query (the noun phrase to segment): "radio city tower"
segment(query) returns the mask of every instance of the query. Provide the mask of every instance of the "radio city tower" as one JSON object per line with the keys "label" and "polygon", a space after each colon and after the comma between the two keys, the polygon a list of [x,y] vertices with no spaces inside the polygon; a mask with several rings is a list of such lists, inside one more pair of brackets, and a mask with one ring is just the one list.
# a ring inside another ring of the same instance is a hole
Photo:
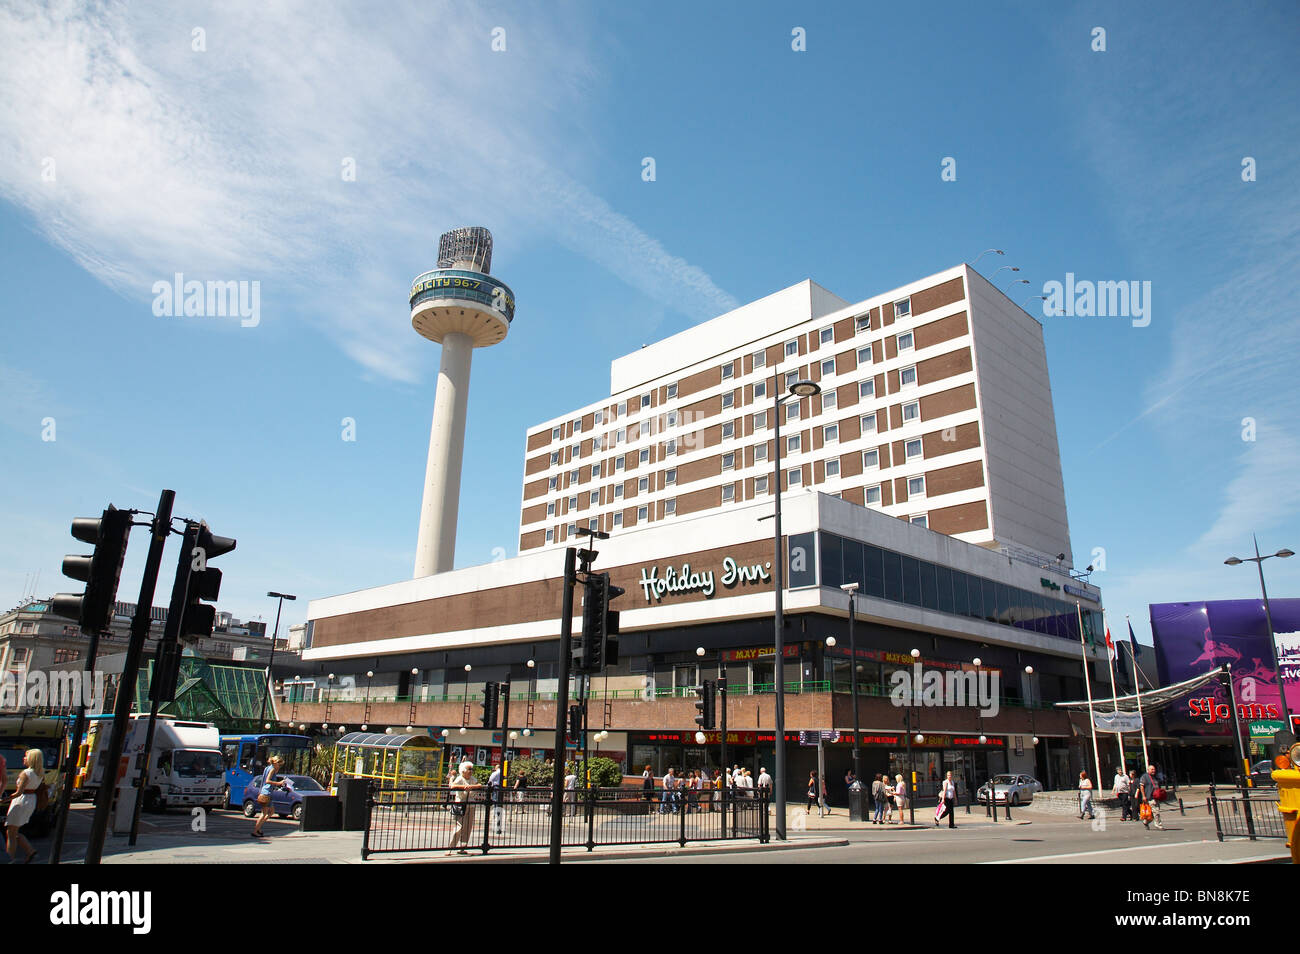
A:
{"label": "radio city tower", "polygon": [[487,228],[467,227],[447,232],[440,237],[437,267],[415,278],[410,297],[412,326],[420,335],[443,346],[433,414],[413,577],[417,578],[453,569],[472,349],[494,345],[505,339],[514,313],[514,295],[507,285],[489,276],[493,238]]}

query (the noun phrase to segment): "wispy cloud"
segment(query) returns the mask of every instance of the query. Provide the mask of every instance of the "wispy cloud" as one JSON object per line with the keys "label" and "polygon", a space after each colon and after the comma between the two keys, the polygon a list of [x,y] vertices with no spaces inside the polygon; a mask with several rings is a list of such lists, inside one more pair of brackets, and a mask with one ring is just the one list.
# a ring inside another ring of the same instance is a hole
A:
{"label": "wispy cloud", "polygon": [[[91,6],[56,0],[44,5],[0,4],[0,97],[0,194],[29,213],[37,227],[101,280],[146,307],[152,283],[180,271],[192,278],[261,279],[267,321],[283,320],[290,299],[362,366],[387,377],[412,381],[418,364],[408,344],[400,292],[406,282],[432,261],[438,230],[459,224],[489,224],[502,248],[518,248],[530,237],[561,244],[599,264],[653,300],[691,318],[708,318],[737,304],[699,266],[690,265],[578,182],[571,142],[583,141],[583,96],[598,75],[587,50],[589,20],[575,7],[499,15],[477,5],[434,3],[389,4],[380,18],[363,8],[299,3],[143,8],[121,4]],[[505,29],[506,53],[490,49],[495,27]],[[356,161],[355,182],[342,178],[344,159]]]}

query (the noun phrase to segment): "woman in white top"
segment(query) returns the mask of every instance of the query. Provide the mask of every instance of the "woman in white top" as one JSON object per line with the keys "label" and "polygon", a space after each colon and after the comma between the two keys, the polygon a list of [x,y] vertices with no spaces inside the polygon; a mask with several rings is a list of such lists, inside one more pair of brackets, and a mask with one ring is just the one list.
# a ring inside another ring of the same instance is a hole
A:
{"label": "woman in white top", "polygon": [[453,777],[450,783],[453,798],[451,809],[454,821],[453,831],[448,853],[468,854],[467,848],[473,831],[475,808],[469,797],[470,791],[484,788],[482,784],[476,782],[473,771],[474,763],[470,761],[463,761],[459,766],[457,774]]}
{"label": "woman in white top", "polygon": [[903,774],[897,774],[895,788],[895,800],[898,810],[898,823],[900,826],[903,822],[903,808],[905,807],[907,790],[903,778]]}
{"label": "woman in white top", "polygon": [[1094,817],[1092,803],[1092,799],[1093,783],[1089,778],[1086,771],[1081,771],[1078,785],[1080,808],[1079,818],[1083,819],[1086,814],[1090,819]]}
{"label": "woman in white top", "polygon": [[23,848],[23,863],[30,863],[37,854],[25,837],[21,834],[20,829],[30,821],[37,804],[37,792],[42,782],[43,754],[40,749],[28,749],[24,758],[25,768],[19,773],[14,794],[11,800],[5,822],[7,852],[16,863],[19,856],[19,848]]}

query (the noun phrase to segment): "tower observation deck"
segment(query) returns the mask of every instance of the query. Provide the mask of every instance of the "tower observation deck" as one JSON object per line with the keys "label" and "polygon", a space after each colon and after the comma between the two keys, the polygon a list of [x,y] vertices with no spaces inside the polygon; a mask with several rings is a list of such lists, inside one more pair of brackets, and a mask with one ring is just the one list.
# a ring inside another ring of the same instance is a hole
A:
{"label": "tower observation deck", "polygon": [[492,346],[504,340],[514,315],[515,301],[510,287],[490,276],[492,237],[487,228],[471,227],[451,230],[440,237],[437,268],[419,275],[413,282],[409,298],[412,326],[418,334],[442,345],[413,574],[417,578],[453,569],[472,349]]}

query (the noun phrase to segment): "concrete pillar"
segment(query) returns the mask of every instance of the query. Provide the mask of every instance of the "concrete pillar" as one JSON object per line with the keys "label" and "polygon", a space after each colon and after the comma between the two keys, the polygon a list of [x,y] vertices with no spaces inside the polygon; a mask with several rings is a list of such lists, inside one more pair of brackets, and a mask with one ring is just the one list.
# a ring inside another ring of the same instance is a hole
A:
{"label": "concrete pillar", "polygon": [[442,341],[442,354],[432,422],[414,570],[414,578],[452,570],[454,561],[456,531],[473,342],[467,334],[456,332],[446,334]]}

